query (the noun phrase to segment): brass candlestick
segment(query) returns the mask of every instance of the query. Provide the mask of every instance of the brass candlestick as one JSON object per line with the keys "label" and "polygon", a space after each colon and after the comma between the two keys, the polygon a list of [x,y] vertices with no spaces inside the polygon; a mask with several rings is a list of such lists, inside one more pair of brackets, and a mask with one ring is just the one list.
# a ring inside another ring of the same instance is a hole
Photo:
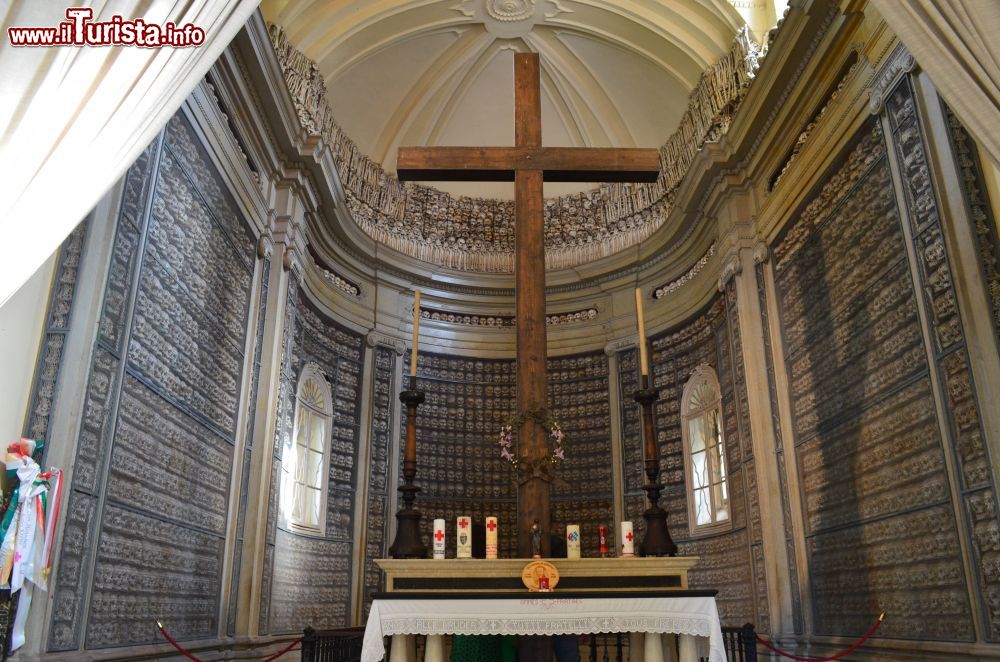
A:
{"label": "brass candlestick", "polygon": [[399,398],[407,410],[407,419],[403,463],[403,484],[399,486],[398,490],[402,496],[403,504],[396,514],[397,526],[395,538],[388,551],[392,558],[427,558],[427,549],[421,539],[419,525],[422,514],[414,508],[415,496],[421,489],[413,484],[416,473],[416,408],[425,401],[425,393],[417,389],[416,377],[411,375],[408,389],[401,392]]}
{"label": "brass candlestick", "polygon": [[660,496],[663,485],[659,483],[659,457],[655,434],[652,406],[659,396],[657,388],[650,387],[648,375],[641,375],[641,388],[635,392],[634,399],[641,405],[643,422],[644,456],[644,465],[647,482],[643,489],[647,494],[649,504],[643,515],[646,524],[645,536],[638,549],[639,555],[648,557],[675,556],[677,552],[677,546],[672,540],[667,528],[667,513],[659,504]]}

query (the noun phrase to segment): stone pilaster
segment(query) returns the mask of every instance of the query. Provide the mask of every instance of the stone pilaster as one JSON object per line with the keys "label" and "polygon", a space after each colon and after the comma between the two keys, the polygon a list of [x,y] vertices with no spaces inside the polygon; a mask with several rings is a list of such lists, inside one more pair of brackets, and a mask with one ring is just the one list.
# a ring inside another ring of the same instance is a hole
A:
{"label": "stone pilaster", "polygon": [[754,564],[763,564],[767,611],[769,615],[771,636],[780,639],[782,635],[794,632],[792,601],[782,502],[779,484],[779,469],[775,456],[776,440],[771,400],[769,394],[768,372],[761,305],[757,290],[756,265],[767,260],[767,247],[751,235],[750,224],[737,224],[726,239],[729,247],[723,258],[719,287],[722,292],[731,286],[735,292],[737,317],[730,322],[738,325],[745,388],[749,414],[749,427],[752,443],[754,476],[757,492],[762,553],[754,555]]}

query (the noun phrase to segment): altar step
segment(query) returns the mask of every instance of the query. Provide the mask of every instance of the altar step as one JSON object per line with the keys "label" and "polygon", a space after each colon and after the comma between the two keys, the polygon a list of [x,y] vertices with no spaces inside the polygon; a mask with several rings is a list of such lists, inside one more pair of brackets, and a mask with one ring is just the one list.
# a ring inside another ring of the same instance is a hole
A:
{"label": "altar step", "polygon": [[[305,629],[302,641],[302,662],[360,662],[361,656],[364,627],[329,630]],[[628,649],[628,634],[611,634],[586,635],[581,646],[581,662],[629,662]],[[731,662],[757,662],[756,637],[752,623],[739,627],[722,627],[727,659]],[[386,659],[389,658],[389,644],[387,640]],[[421,642],[418,637],[418,651]]]}

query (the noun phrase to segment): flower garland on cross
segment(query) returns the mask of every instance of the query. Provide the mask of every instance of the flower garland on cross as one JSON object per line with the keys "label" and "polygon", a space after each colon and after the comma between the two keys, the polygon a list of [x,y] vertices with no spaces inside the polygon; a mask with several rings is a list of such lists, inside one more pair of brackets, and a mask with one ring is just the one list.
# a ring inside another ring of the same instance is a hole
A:
{"label": "flower garland on cross", "polygon": [[[513,415],[506,420],[497,439],[501,458],[510,463],[520,474],[525,474],[529,477],[539,476],[547,480],[554,480],[550,470],[554,465],[566,459],[564,445],[566,436],[558,422],[546,411],[532,410]],[[534,461],[517,458],[513,452],[514,434],[515,430],[519,430],[523,424],[530,420],[535,421],[545,429],[553,441],[553,448],[550,454],[538,461]]]}

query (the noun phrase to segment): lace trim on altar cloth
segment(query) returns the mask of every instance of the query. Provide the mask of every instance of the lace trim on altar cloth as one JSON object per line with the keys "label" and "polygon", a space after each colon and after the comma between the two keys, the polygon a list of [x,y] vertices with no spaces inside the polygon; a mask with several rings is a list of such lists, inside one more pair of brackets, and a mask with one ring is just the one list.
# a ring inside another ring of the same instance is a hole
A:
{"label": "lace trim on altar cloth", "polygon": [[576,635],[594,633],[615,633],[644,632],[666,634],[684,634],[699,637],[710,637],[711,625],[702,619],[678,617],[643,617],[639,616],[603,617],[578,617],[556,617],[542,621],[537,618],[499,618],[493,619],[469,618],[385,617],[382,621],[382,635],[418,633],[436,635],[512,635],[529,636]]}

